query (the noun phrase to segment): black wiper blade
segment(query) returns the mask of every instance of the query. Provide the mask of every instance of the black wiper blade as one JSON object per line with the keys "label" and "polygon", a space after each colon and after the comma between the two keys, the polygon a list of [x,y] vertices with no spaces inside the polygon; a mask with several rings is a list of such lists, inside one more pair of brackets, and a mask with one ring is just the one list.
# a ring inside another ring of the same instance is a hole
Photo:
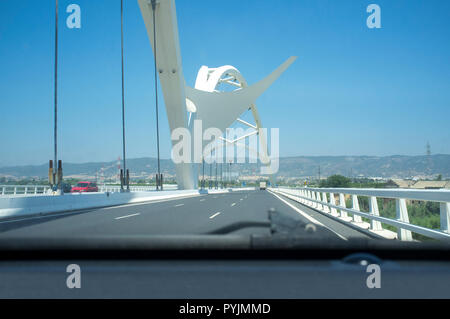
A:
{"label": "black wiper blade", "polygon": [[273,238],[277,239],[284,238],[296,238],[297,240],[301,238],[312,239],[324,239],[328,240],[331,238],[335,239],[337,237],[324,227],[310,223],[304,223],[303,221],[281,214],[271,208],[268,212],[268,219],[264,221],[243,221],[235,222],[207,232],[204,234],[219,235],[229,234],[242,229],[249,228],[270,228],[270,235],[266,236],[268,238]]}
{"label": "black wiper blade", "polygon": [[270,221],[271,225],[271,231],[272,237],[285,239],[290,238],[294,238],[297,240],[305,239],[324,240],[329,241],[330,239],[335,240],[340,238],[337,237],[326,228],[322,226],[316,224],[310,223],[306,223],[300,220],[284,214],[279,213],[273,209],[268,211],[268,217]]}
{"label": "black wiper blade", "polygon": [[207,234],[214,235],[219,235],[228,234],[235,231],[247,228],[260,227],[266,228],[270,228],[272,226],[271,225],[270,221],[244,221],[240,222],[236,222],[219,228],[206,233]]}

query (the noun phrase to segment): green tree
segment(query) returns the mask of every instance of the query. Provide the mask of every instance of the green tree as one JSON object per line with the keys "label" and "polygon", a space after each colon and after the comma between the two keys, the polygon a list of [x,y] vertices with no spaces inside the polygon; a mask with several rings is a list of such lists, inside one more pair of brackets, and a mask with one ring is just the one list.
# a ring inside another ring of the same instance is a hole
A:
{"label": "green tree", "polygon": [[340,175],[331,175],[333,176],[329,176],[326,180],[322,180],[320,183],[320,187],[343,188],[346,188],[350,187],[350,183],[351,183],[350,179],[344,176]]}

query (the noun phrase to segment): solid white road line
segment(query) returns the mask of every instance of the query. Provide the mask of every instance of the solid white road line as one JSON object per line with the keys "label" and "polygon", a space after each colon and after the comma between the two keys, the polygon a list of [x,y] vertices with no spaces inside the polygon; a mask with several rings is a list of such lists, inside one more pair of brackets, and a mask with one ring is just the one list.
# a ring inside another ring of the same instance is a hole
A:
{"label": "solid white road line", "polygon": [[236,205],[236,203],[232,203],[231,206],[232,207]]}
{"label": "solid white road line", "polygon": [[116,217],[115,219],[117,220],[125,218],[127,218],[135,216],[140,215],[140,213],[134,213],[136,214],[125,215],[127,216]]}
{"label": "solid white road line", "polygon": [[183,204],[179,204],[177,205],[173,206],[175,207],[180,207],[185,205]]}
{"label": "solid white road line", "polygon": [[200,202],[205,201],[205,199],[200,199]]}
{"label": "solid white road line", "polygon": [[218,212],[214,214],[209,217],[209,219],[212,219],[222,213],[220,212]]}
{"label": "solid white road line", "polygon": [[344,240],[348,240],[348,239],[335,231],[329,227],[328,227],[314,218],[302,211],[296,207],[279,196],[278,195],[271,192],[269,192],[273,195],[296,211],[304,217],[313,223],[321,226],[326,228],[334,233],[342,239]]}

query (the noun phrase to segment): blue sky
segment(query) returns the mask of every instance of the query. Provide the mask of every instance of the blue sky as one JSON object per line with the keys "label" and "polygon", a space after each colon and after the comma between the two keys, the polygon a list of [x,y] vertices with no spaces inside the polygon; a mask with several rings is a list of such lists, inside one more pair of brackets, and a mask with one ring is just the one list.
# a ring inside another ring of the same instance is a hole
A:
{"label": "blue sky", "polygon": [[[176,1],[184,73],[187,83],[193,86],[198,69],[204,64],[212,67],[230,64],[238,68],[251,84],[263,78],[292,54],[300,57],[257,102],[264,126],[280,128],[280,155],[361,155],[424,154],[426,142],[430,142],[433,153],[450,153],[450,25],[448,21],[450,1],[428,1],[286,0],[282,1],[242,0],[216,1],[212,0]],[[60,0],[59,95],[59,150],[61,159],[66,162],[79,162],[115,160],[121,153],[120,4],[119,0]],[[53,96],[54,0],[0,0],[0,166],[44,163],[53,156]],[[125,84],[126,88],[127,156],[131,158],[156,155],[156,145],[153,79],[153,56],[142,18],[136,0],[125,0]],[[82,29],[67,29],[65,8],[72,3],[80,5],[82,12]],[[161,130],[161,155],[170,158],[170,134],[163,103],[160,108]],[[366,25],[366,8],[372,2],[381,6],[382,29],[368,29]]]}

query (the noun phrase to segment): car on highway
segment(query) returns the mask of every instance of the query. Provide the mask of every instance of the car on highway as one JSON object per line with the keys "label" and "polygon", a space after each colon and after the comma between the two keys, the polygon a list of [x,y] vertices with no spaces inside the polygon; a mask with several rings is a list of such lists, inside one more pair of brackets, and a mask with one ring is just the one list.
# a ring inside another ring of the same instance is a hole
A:
{"label": "car on highway", "polygon": [[72,187],[71,185],[67,183],[63,183],[62,185],[62,189],[64,193],[70,193],[72,191]]}
{"label": "car on highway", "polygon": [[77,183],[71,190],[72,193],[91,192],[98,192],[98,187],[96,183],[94,182],[84,181],[80,181],[82,182]]}

